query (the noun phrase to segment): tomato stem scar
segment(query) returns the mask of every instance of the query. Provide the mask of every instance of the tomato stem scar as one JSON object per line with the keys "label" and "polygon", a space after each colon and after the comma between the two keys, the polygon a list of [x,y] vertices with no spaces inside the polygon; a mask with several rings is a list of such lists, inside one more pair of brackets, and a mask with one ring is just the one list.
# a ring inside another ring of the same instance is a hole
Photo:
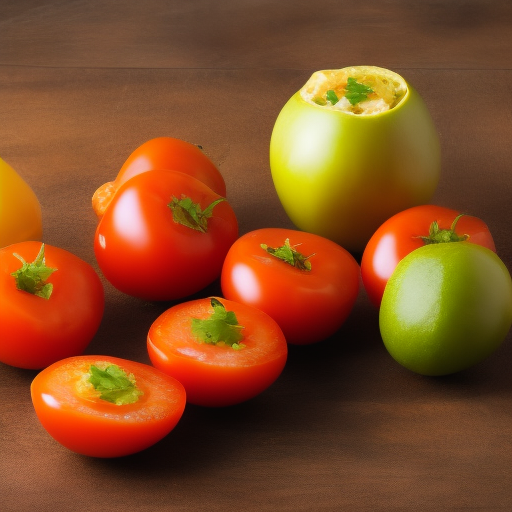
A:
{"label": "tomato stem scar", "polygon": [[43,243],[38,254],[33,262],[27,263],[20,254],[13,253],[14,256],[22,262],[22,267],[10,274],[15,278],[16,286],[18,290],[27,292],[47,300],[50,298],[53,290],[53,284],[46,282],[50,275],[58,269],[56,268],[47,267],[45,263],[45,257],[44,253],[45,247]]}
{"label": "tomato stem scar", "polygon": [[168,206],[172,212],[174,222],[206,234],[208,226],[208,220],[212,215],[214,207],[225,199],[221,198],[214,201],[203,210],[199,204],[200,203],[194,203],[190,197],[184,196],[180,200],[173,196]]}
{"label": "tomato stem scar", "polygon": [[470,237],[467,234],[459,235],[455,232],[456,225],[458,221],[464,214],[459,214],[454,220],[451,225],[450,229],[440,229],[437,221],[433,221],[429,229],[429,236],[421,236],[415,237],[422,239],[425,245],[441,243],[458,242],[465,241]]}
{"label": "tomato stem scar", "polygon": [[275,248],[271,247],[266,244],[261,244],[260,247],[268,253],[273,256],[298,269],[304,271],[310,271],[312,267],[308,259],[315,255],[314,253],[306,257],[295,249],[299,244],[292,246],[288,238],[285,241],[283,246]]}

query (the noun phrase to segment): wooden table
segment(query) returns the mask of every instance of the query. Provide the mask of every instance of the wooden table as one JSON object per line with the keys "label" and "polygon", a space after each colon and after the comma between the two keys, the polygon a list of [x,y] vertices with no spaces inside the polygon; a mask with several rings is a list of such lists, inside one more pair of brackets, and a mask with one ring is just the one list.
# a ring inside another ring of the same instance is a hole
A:
{"label": "wooden table", "polygon": [[[433,202],[482,217],[492,230],[500,258],[512,269],[511,195],[512,191],[512,4],[504,1],[362,1],[162,1],[7,0],[0,3],[0,156],[14,167],[35,190],[44,211],[44,242],[70,250],[97,268],[92,243],[97,220],[89,204],[95,188],[114,177],[131,151],[150,138],[166,135],[201,144],[221,169],[243,233],[263,226],[293,227],[277,199],[269,170],[268,151],[272,127],[282,106],[315,70],[367,63],[392,69],[405,77],[422,95],[434,119],[442,145],[442,177]],[[92,459],[74,454],[54,442],[37,422],[28,388],[36,372],[0,365],[0,508],[5,512],[48,511],[203,511],[459,510],[512,511],[512,334],[494,356],[471,369],[446,378],[424,378],[402,368],[385,352],[378,329],[378,314],[362,290],[350,319],[332,339],[310,347],[292,347],[284,373],[270,389],[247,403],[222,410],[188,406],[178,427],[158,445],[131,457],[111,460]],[[107,299],[103,323],[87,351],[149,362],[144,341],[150,324],[167,306],[162,303],[148,303],[123,295],[103,279]],[[218,293],[218,282],[204,292]]]}

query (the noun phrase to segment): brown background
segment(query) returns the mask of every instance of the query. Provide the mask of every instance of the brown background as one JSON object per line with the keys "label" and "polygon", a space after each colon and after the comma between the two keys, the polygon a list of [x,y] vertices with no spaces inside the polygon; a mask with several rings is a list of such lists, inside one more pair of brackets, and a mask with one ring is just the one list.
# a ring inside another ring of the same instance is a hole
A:
{"label": "brown background", "polygon": [[[315,70],[365,64],[387,67],[403,75],[423,96],[437,125],[442,147],[442,178],[433,202],[482,217],[492,230],[500,257],[512,269],[510,200],[512,195],[512,4],[507,1],[464,0],[284,1],[255,0],[193,1],[134,0],[114,1],[57,1],[3,0],[0,4],[0,156],[12,165],[34,189],[44,209],[44,242],[68,249],[96,267],[92,245],[96,221],[89,202],[96,187],[114,177],[131,151],[150,138],[165,135],[200,143],[218,164],[227,183],[228,197],[238,216],[241,233],[267,226],[292,227],[277,199],[269,172],[268,149],[272,126],[282,106]],[[262,395],[240,406],[216,410],[190,406],[171,435],[143,453],[117,460],[90,459],[71,453],[52,440],[38,423],[30,403],[29,384],[36,373],[0,365],[0,509],[8,511],[79,511],[378,510],[512,510],[512,334],[496,354],[473,369],[445,378],[423,378],[400,367],[386,354],[378,331],[378,315],[362,290],[352,315],[335,337],[315,346],[291,348],[288,364],[280,379]],[[148,362],[144,339],[150,324],[168,305],[147,303],[122,295],[104,281],[107,300],[104,321],[86,353],[102,353]],[[217,282],[204,295],[217,291]]]}

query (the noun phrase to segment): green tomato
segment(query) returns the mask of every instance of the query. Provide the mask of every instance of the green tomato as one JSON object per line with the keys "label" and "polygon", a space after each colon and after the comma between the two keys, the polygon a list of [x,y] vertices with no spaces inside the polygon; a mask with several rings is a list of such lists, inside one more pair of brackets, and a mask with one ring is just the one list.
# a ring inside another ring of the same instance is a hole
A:
{"label": "green tomato", "polygon": [[[429,202],[438,184],[440,171],[440,144],[432,119],[421,97],[403,78],[391,71],[375,67],[362,66],[314,73],[308,82],[285,105],[277,118],[270,141],[270,167],[275,188],[286,213],[298,228],[331,239],[352,252],[361,253],[373,233],[385,220],[402,210]],[[354,85],[373,91],[350,94],[349,80],[355,76]]]}
{"label": "green tomato", "polygon": [[381,335],[386,349],[397,362],[416,373],[433,376],[451,374],[473,366],[492,354],[505,339],[512,323],[512,281],[506,266],[496,254],[487,248],[467,242],[453,242],[423,246],[408,254],[397,266],[386,286],[381,305],[379,318]]}

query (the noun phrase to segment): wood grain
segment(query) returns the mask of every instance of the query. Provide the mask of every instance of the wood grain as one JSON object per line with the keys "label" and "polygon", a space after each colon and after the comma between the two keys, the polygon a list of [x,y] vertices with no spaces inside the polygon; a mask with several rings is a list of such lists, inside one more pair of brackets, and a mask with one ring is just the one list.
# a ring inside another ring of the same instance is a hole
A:
{"label": "wood grain", "polygon": [[[201,144],[218,164],[227,184],[228,197],[238,216],[241,232],[268,226],[291,227],[274,191],[268,164],[268,147],[273,124],[285,101],[318,69],[366,63],[392,68],[410,81],[425,99],[438,129],[442,148],[442,178],[433,202],[482,217],[492,230],[500,257],[512,269],[510,207],[512,196],[512,3],[503,1],[469,0],[411,2],[403,0],[353,2],[328,0],[173,1],[40,1],[18,0],[0,4],[0,156],[12,165],[34,189],[43,207],[45,242],[70,250],[97,268],[91,244],[97,222],[89,203],[95,188],[114,177],[131,151],[149,138],[166,135]],[[336,336],[312,347],[291,347],[288,364],[281,378],[264,394],[240,406],[217,410],[190,406],[173,434],[145,452],[119,460],[96,460],[72,454],[52,440],[37,422],[30,400],[29,385],[35,373],[0,365],[0,506],[5,512],[45,511],[214,511],[455,510],[512,511],[512,343],[511,333],[497,354],[472,369],[446,378],[423,378],[401,368],[387,355],[380,338],[377,313],[362,290],[352,315]],[[144,302],[122,295],[103,279],[107,300],[104,321],[86,353],[103,353],[148,362],[144,341],[150,324],[168,305]],[[220,293],[217,282],[203,294]]]}

